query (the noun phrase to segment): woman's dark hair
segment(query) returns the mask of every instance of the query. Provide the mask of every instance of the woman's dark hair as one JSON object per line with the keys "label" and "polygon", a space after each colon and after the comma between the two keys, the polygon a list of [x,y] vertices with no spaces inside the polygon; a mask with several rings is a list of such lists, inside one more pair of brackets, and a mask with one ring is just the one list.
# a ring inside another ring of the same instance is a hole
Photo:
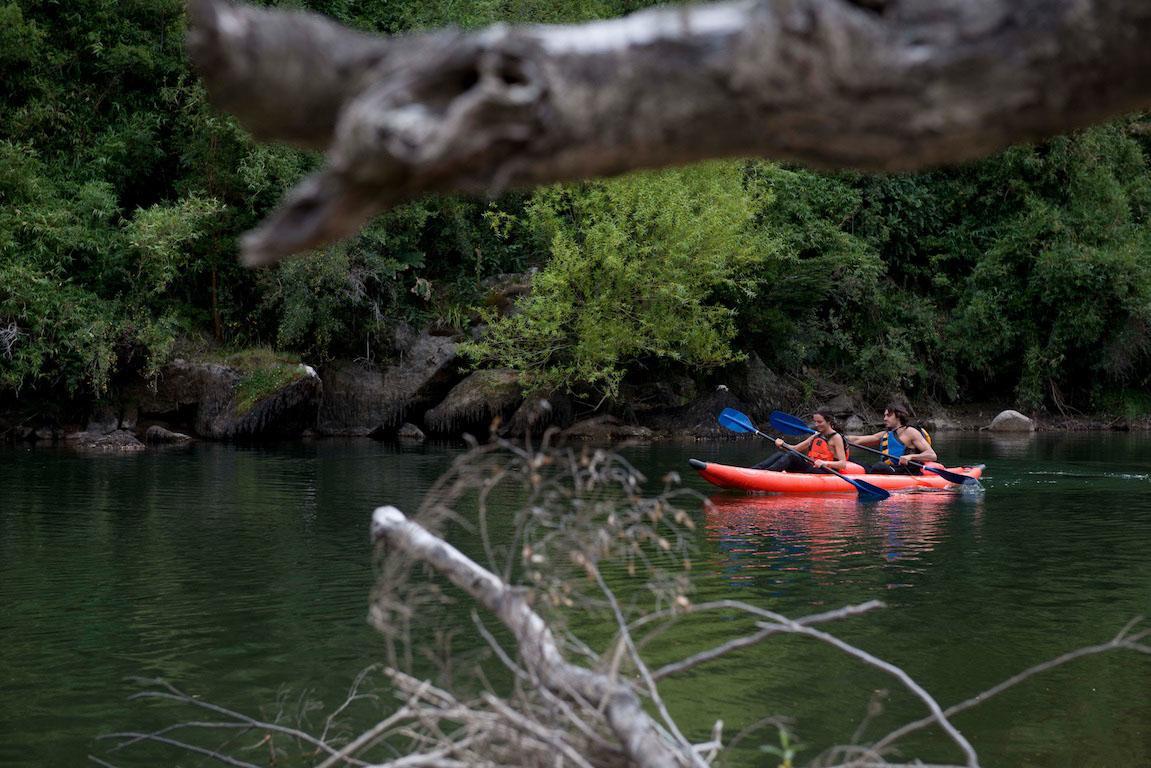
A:
{"label": "woman's dark hair", "polygon": [[907,409],[903,405],[896,403],[890,403],[885,407],[885,411],[890,412],[896,416],[902,426],[906,426],[910,420],[910,416]]}
{"label": "woman's dark hair", "polygon": [[838,427],[835,416],[826,410],[817,410],[813,412],[813,416],[818,415],[822,417],[829,425],[833,431],[838,431]]}

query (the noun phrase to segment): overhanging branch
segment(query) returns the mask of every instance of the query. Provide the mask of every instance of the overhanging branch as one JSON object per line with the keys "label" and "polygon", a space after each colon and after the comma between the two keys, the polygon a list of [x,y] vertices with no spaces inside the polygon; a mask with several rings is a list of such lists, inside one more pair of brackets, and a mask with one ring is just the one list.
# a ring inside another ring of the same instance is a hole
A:
{"label": "overhanging branch", "polygon": [[327,165],[292,191],[278,210],[243,242],[245,262],[257,265],[347,237],[378,212],[428,192],[479,192],[679,164],[715,157],[764,156],[822,167],[892,171],[921,169],[985,156],[1016,142],[1045,138],[1150,105],[1151,5],[1133,0],[867,0],[760,0],[647,10],[624,18],[581,25],[494,27],[470,33],[444,32],[385,39],[347,30],[314,15],[234,6],[219,0],[191,0],[189,49],[215,102],[259,136],[327,150]]}

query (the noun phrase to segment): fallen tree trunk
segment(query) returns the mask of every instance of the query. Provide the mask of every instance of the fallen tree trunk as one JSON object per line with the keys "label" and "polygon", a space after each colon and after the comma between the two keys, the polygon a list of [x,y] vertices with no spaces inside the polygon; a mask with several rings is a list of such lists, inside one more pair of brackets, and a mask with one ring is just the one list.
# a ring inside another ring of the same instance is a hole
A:
{"label": "fallen tree trunk", "polygon": [[1044,138],[1151,105],[1151,80],[1143,76],[1151,62],[1151,5],[1133,0],[762,0],[649,10],[615,20],[568,26],[497,26],[471,33],[449,31],[387,39],[353,32],[314,15],[230,5],[220,0],[190,0],[189,49],[214,100],[259,137],[327,151],[327,165],[293,190],[274,214],[243,241],[245,262],[256,265],[346,237],[381,210],[428,192],[490,193],[501,188],[604,175],[720,157],[762,155],[820,167],[896,171],[926,168],[985,156],[1016,142]]}
{"label": "fallen tree trunk", "polygon": [[387,506],[375,509],[372,520],[372,532],[375,539],[384,539],[406,556],[426,562],[498,617],[513,634],[527,669],[553,694],[562,698],[574,696],[602,709],[631,764],[643,768],[667,768],[704,764],[691,752],[690,745],[675,745],[661,735],[661,730],[645,711],[636,693],[625,682],[567,662],[563,657],[550,628],[532,608],[522,592],[517,591],[446,542],[430,533],[394,507]]}

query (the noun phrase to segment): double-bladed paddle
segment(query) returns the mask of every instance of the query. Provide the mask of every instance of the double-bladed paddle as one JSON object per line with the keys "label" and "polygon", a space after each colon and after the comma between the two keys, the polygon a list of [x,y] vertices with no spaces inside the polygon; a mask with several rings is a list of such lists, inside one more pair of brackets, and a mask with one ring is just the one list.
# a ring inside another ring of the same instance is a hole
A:
{"label": "double-bladed paddle", "polygon": [[[748,416],[737,410],[730,408],[725,408],[718,417],[719,424],[736,433],[753,433],[770,440],[770,436],[758,430]],[[825,465],[824,469],[855,487],[859,494],[860,499],[872,500],[876,501],[886,499],[890,496],[889,492],[865,481],[853,479]],[[789,452],[799,456],[813,465],[815,460],[785,444],[784,448]]]}
{"label": "double-bladed paddle", "polygon": [[[774,429],[785,434],[815,434],[815,430],[811,428],[804,422],[792,415],[779,411],[773,411],[770,417],[770,422]],[[908,460],[908,464],[934,473],[955,484],[974,484],[979,483],[975,478],[950,471],[942,468],[929,466],[919,462]],[[889,459],[898,460],[898,458],[877,449],[853,443],[848,443],[851,447],[869,451]]]}

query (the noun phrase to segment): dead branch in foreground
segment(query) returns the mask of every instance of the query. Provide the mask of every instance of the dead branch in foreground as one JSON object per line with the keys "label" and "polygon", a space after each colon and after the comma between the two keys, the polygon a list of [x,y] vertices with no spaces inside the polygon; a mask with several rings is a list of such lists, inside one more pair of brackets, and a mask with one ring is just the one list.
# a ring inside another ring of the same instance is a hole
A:
{"label": "dead branch in foreground", "polygon": [[[825,751],[815,761],[840,768],[892,767],[891,750],[906,735],[929,726],[941,727],[972,767],[980,764],[974,746],[950,723],[950,718],[1040,673],[1091,655],[1122,649],[1151,655],[1150,631],[1129,623],[1112,639],[1036,665],[959,704],[944,708],[903,669],[815,627],[880,609],[877,600],[792,620],[764,607],[732,599],[693,604],[687,575],[691,516],[674,503],[684,495],[671,474],[655,497],[642,494],[644,478],[619,455],[606,451],[556,449],[526,450],[506,443],[480,448],[461,458],[433,488],[414,520],[389,506],[374,512],[371,533],[384,558],[371,616],[389,641],[386,694],[374,695],[362,674],[316,735],[293,723],[284,706],[272,717],[257,718],[200,699],[162,681],[150,681],[138,698],[181,705],[199,715],[150,732],[130,731],[105,736],[114,746],[95,762],[105,767],[125,749],[146,743],[189,752],[235,768],[253,768],[264,749],[277,764],[451,768],[499,766],[598,768],[712,766],[741,736],[725,741],[722,721],[714,723],[704,741],[693,741],[670,714],[676,707],[657,689],[660,681],[785,633],[807,637],[885,672],[922,701],[929,714],[875,741],[855,743]],[[491,629],[473,609],[473,620],[500,669],[452,648],[434,629],[446,623],[445,604],[461,600],[483,609],[501,625]],[[728,617],[734,637],[653,670],[644,655],[668,633],[710,623]],[[613,639],[597,648],[577,637],[567,618],[591,614],[616,627]],[[479,534],[485,567],[446,541],[447,528],[464,525]],[[494,499],[505,510],[516,491],[517,510],[503,536],[492,533],[499,521],[487,509]],[[420,653],[435,649],[430,659],[438,671],[416,675]],[[351,722],[375,724],[357,731],[335,723],[342,716]],[[649,600],[636,600],[636,581]],[[617,596],[627,588],[627,603]]]}
{"label": "dead branch in foreground", "polygon": [[1151,106],[1151,45],[1151,5],[1137,0],[915,0],[755,0],[650,9],[620,19],[565,26],[497,26],[473,32],[445,31],[386,38],[357,33],[313,14],[264,9],[216,0],[190,0],[188,47],[214,102],[259,137],[327,151],[326,166],[290,192],[279,209],[242,243],[246,263],[265,263],[347,237],[380,211],[432,191],[490,194],[501,189],[675,165],[716,157],[762,156],[828,168],[916,170],[985,156],[1014,143],[1048,137]]}

